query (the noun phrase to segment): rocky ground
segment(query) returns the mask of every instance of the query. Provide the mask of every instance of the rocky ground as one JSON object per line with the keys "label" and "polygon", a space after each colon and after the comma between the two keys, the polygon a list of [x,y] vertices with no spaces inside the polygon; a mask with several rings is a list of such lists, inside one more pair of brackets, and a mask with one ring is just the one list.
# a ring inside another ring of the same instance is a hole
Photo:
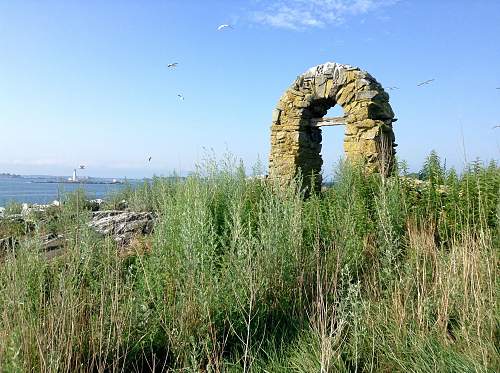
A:
{"label": "rocky ground", "polygon": [[[41,244],[41,249],[49,259],[61,254],[64,249],[68,240],[67,233],[61,227],[53,228],[53,222],[61,219],[64,207],[57,200],[52,203],[46,205],[32,204],[34,205],[22,204],[19,211],[12,212],[4,208],[0,209],[0,253],[15,249],[23,239],[37,239]],[[83,216],[88,220],[86,224],[97,236],[110,237],[117,243],[120,248],[126,248],[135,237],[147,235],[153,231],[155,216],[152,212],[139,212],[128,209],[126,200],[119,203],[116,209],[106,209],[104,201],[99,199],[86,201]]]}

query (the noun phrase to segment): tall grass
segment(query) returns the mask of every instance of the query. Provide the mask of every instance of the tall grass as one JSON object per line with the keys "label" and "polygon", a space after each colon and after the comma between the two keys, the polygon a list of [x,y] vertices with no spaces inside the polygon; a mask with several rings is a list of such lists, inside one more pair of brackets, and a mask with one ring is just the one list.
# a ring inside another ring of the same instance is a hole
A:
{"label": "tall grass", "polygon": [[[176,371],[237,372],[436,371],[493,371],[500,370],[498,292],[499,203],[500,171],[497,165],[472,164],[460,175],[443,167],[434,153],[427,161],[420,176],[426,180],[417,186],[400,176],[384,180],[347,165],[339,165],[333,187],[305,198],[296,184],[283,188],[270,182],[246,177],[242,166],[233,161],[209,162],[186,180],[160,179],[126,191],[108,202],[111,206],[125,197],[133,210],[153,210],[158,217],[153,235],[137,238],[125,252],[110,239],[97,237],[86,225],[88,213],[78,194],[62,206],[51,229],[64,231],[69,240],[64,255],[47,261],[36,234],[24,238],[20,247],[3,254],[0,264],[0,371]],[[43,222],[34,228],[43,233],[47,229]]]}

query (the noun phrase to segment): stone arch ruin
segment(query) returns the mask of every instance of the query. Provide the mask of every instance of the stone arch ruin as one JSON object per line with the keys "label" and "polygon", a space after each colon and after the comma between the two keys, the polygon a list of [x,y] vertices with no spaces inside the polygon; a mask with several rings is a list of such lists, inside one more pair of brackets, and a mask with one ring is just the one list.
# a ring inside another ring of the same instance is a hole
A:
{"label": "stone arch ruin", "polygon": [[[269,167],[269,177],[279,179],[283,184],[290,181],[301,171],[303,178],[303,186],[311,186],[311,178],[314,174],[314,186],[318,189],[321,185],[321,167],[323,162],[321,156],[322,126],[345,125],[344,149],[347,160],[364,162],[367,172],[379,172],[387,176],[392,168],[396,145],[392,125],[396,120],[389,102],[389,97],[380,84],[368,73],[354,66],[329,62],[311,68],[297,78],[280,99],[272,115],[271,138],[271,149]],[[323,118],[329,108],[339,104],[343,109],[345,116],[336,118]]]}

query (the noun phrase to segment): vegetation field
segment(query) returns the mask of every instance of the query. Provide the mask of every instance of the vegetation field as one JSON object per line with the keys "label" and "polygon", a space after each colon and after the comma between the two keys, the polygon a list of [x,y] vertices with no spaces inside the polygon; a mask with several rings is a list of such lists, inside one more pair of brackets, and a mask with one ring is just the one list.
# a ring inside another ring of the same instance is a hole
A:
{"label": "vegetation field", "polygon": [[[68,195],[64,204],[34,222],[34,233],[25,236],[21,227],[0,227],[19,236],[19,245],[0,254],[0,372],[113,372],[117,371],[246,372],[500,372],[499,252],[500,170],[497,164],[474,162],[458,173],[444,168],[435,154],[430,154],[417,178],[409,177],[402,166],[391,179],[365,175],[358,168],[339,164],[333,185],[305,198],[296,184],[281,187],[268,180],[247,177],[242,166],[233,161],[207,162],[196,174],[182,180],[156,178],[153,182],[108,198],[109,207],[126,198],[132,211],[154,211],[156,220],[153,234],[136,238],[127,248],[118,247],[112,239],[99,237],[86,225],[89,218],[81,192]],[[40,235],[49,232],[64,233],[67,240],[63,255],[48,260],[41,250]]]}

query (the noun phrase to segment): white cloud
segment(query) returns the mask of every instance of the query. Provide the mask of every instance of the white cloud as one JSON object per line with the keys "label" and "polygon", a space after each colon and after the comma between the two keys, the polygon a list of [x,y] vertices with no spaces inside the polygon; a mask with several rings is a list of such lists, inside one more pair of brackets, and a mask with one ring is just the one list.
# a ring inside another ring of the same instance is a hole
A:
{"label": "white cloud", "polygon": [[266,1],[264,8],[253,12],[251,17],[254,22],[268,25],[273,27],[299,30],[314,27],[322,27],[333,24],[341,24],[348,18],[353,16],[365,14],[375,10],[395,4],[398,0],[287,0],[274,0],[270,2]]}

